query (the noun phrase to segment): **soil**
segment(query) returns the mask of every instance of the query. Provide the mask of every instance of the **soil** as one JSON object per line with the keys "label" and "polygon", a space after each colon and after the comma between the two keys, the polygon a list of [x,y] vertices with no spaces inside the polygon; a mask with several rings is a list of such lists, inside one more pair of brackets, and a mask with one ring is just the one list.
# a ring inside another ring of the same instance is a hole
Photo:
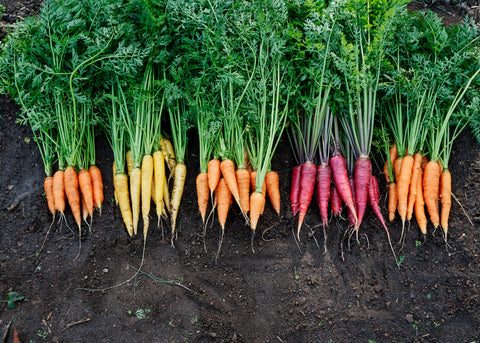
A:
{"label": "soil", "polygon": [[[294,161],[287,140],[282,141],[273,162],[273,168],[279,172],[282,194],[282,210],[279,218],[268,203],[256,233],[253,253],[250,247],[250,232],[236,207],[232,207],[226,227],[223,246],[217,262],[215,258],[220,232],[218,222],[209,229],[205,241],[206,253],[201,235],[201,220],[196,204],[194,175],[198,173],[198,150],[196,137],[190,137],[188,160],[189,170],[179,216],[179,233],[174,248],[169,245],[170,235],[168,225],[164,224],[165,240],[160,229],[151,224],[141,274],[121,286],[102,291],[84,290],[108,288],[129,279],[141,263],[143,244],[142,237],[129,238],[113,200],[112,157],[107,141],[100,135],[97,144],[97,162],[104,175],[105,199],[101,215],[96,214],[90,231],[85,224],[82,232],[81,249],[71,213],[66,212],[66,224],[52,223],[43,193],[43,171],[41,159],[29,128],[15,124],[17,107],[8,97],[0,97],[0,160],[5,162],[0,167],[0,298],[6,299],[8,292],[14,291],[26,297],[15,309],[8,309],[6,303],[0,303],[0,329],[3,333],[8,322],[19,331],[21,342],[228,342],[469,342],[480,340],[480,182],[480,147],[466,131],[455,142],[452,157],[453,191],[459,203],[453,202],[447,248],[440,233],[430,226],[426,240],[421,235],[415,222],[409,225],[403,250],[395,246],[401,264],[397,267],[380,222],[368,211],[361,230],[360,245],[353,239],[349,248],[343,237],[345,221],[332,219],[327,230],[327,253],[323,251],[323,237],[318,210],[312,205],[305,219],[310,228],[302,231],[298,248],[293,237],[296,221],[289,209],[288,190]],[[3,1],[7,9],[6,16],[37,11],[39,1],[29,1],[28,10],[20,10],[19,1]],[[400,239],[401,223],[398,218],[388,226],[394,243]],[[373,169],[379,174],[381,194],[385,194],[385,184],[376,164]],[[45,240],[43,251],[37,253]]]}

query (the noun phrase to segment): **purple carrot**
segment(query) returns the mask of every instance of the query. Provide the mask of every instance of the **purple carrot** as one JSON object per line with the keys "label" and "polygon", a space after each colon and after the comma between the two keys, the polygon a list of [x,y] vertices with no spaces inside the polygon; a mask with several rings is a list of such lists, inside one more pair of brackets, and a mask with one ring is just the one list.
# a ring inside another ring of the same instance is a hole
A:
{"label": "purple carrot", "polygon": [[299,215],[297,233],[297,239],[300,240],[299,235],[300,230],[307,212],[308,208],[312,198],[315,186],[316,171],[316,167],[314,163],[306,161],[302,166],[301,170],[300,183],[299,206]]}
{"label": "purple carrot", "polygon": [[293,168],[291,182],[290,200],[292,212],[293,212],[293,216],[296,216],[299,210],[299,202],[300,186],[301,166],[303,165],[298,165]]}

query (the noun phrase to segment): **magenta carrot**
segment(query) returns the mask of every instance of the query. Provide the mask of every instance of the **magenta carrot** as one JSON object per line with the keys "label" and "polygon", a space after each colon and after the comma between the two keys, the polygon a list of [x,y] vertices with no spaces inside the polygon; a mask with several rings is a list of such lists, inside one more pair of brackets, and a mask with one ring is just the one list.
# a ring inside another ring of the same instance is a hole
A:
{"label": "magenta carrot", "polygon": [[292,175],[291,183],[290,198],[291,207],[293,214],[293,216],[296,216],[299,210],[299,201],[300,187],[301,165],[298,165],[293,168]]}
{"label": "magenta carrot", "polygon": [[348,177],[346,166],[346,162],[343,156],[339,155],[335,155],[330,158],[330,164],[332,171],[332,176],[335,183],[335,186],[339,194],[341,199],[345,202],[348,208],[354,213],[354,217],[357,218],[355,207],[354,200]]}
{"label": "magenta carrot", "polygon": [[[349,227],[355,227],[356,225],[356,220],[357,220],[354,214],[350,209],[351,208],[347,208],[347,213],[349,221]],[[354,199],[356,198],[356,194],[354,178],[353,177],[349,177],[349,183],[351,188],[353,200]],[[357,211],[357,208],[355,204],[355,208]]]}
{"label": "magenta carrot", "polygon": [[355,169],[354,176],[355,183],[357,218],[357,224],[356,229],[357,233],[362,221],[366,208],[368,200],[368,189],[370,181],[371,175],[371,162],[369,158],[365,156],[360,156],[356,161],[355,165]]}
{"label": "magenta carrot", "polygon": [[299,215],[297,231],[297,239],[299,239],[299,234],[310,203],[313,195],[315,185],[316,173],[316,167],[314,163],[310,162],[306,162],[302,165],[301,172],[300,188],[299,201]]}
{"label": "magenta carrot", "polygon": [[341,214],[342,208],[342,201],[337,189],[334,183],[331,184],[330,200],[330,204],[332,212],[334,216],[338,216]]}
{"label": "magenta carrot", "polygon": [[322,163],[317,168],[316,180],[317,200],[322,221],[323,227],[328,223],[328,207],[330,196],[331,173],[331,169],[329,165]]}

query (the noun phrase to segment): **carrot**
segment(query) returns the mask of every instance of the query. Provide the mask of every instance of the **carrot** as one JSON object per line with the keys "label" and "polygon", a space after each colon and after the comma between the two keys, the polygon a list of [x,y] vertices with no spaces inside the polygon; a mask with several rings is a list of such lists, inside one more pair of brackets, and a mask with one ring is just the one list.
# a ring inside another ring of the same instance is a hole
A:
{"label": "carrot", "polygon": [[49,176],[45,178],[44,183],[44,191],[46,196],[47,202],[48,207],[51,214],[55,217],[56,212],[54,200],[53,187],[53,176]]}
{"label": "carrot", "polygon": [[219,253],[222,245],[224,235],[224,231],[228,213],[230,206],[232,202],[232,195],[230,190],[226,183],[225,179],[221,178],[218,184],[215,192],[216,198],[218,219],[221,227],[222,232],[216,257],[218,258]]}
{"label": "carrot", "polygon": [[407,203],[407,220],[411,220],[413,213],[414,203],[416,198],[417,182],[419,171],[421,168],[422,157],[424,157],[419,153],[415,153],[413,157],[414,158],[410,183],[409,191],[409,195]]}
{"label": "carrot", "polygon": [[151,205],[151,196],[152,192],[151,188],[152,183],[153,175],[154,164],[152,155],[147,154],[142,157],[141,172],[141,209],[143,221],[143,234],[145,239],[148,233],[149,225],[149,216]]}
{"label": "carrot", "polygon": [[417,180],[417,184],[416,197],[414,205],[414,210],[417,223],[423,235],[427,235],[427,221],[425,213],[425,205],[423,193],[423,170],[424,169],[420,168]]}
{"label": "carrot", "polygon": [[19,335],[16,329],[14,330],[13,341],[11,342],[16,343],[21,343],[19,336]]}
{"label": "carrot", "polygon": [[440,223],[439,212],[437,201],[440,194],[439,193],[440,169],[439,164],[435,161],[429,161],[425,167],[423,178],[423,187],[424,199],[431,221],[436,229]]}
{"label": "carrot", "polygon": [[441,216],[440,221],[445,237],[445,241],[447,241],[448,227],[448,222],[451,206],[451,174],[449,169],[444,168],[441,174],[440,191],[440,197],[442,206],[441,209]]}
{"label": "carrot", "polygon": [[187,172],[185,164],[182,161],[176,164],[174,172],[174,183],[171,198],[170,205],[172,242],[174,238],[176,226],[176,221],[181,200],[182,196]]}
{"label": "carrot", "polygon": [[249,208],[250,186],[250,172],[245,168],[240,168],[235,171],[236,184],[237,183],[240,201],[240,207],[243,213],[249,212]]}
{"label": "carrot", "polygon": [[330,189],[331,187],[330,198],[330,204],[332,212],[334,216],[338,216],[341,214],[342,208],[342,201],[337,189],[334,183],[332,183]]}
{"label": "carrot", "polygon": [[158,221],[159,226],[161,216],[163,211],[163,206],[164,192],[166,180],[165,169],[165,164],[163,152],[160,150],[158,150],[153,153],[154,173],[153,177],[154,181],[152,184],[152,192],[154,192],[154,202],[156,206],[156,210]]}
{"label": "carrot", "polygon": [[[394,165],[394,163],[398,155],[397,147],[395,141],[392,146],[391,148],[390,146],[389,152],[391,164]],[[389,166],[388,165],[388,160],[386,160],[385,163],[383,171],[385,176],[386,181],[387,183],[391,182],[388,170]]]}
{"label": "carrot", "polygon": [[168,187],[168,183],[166,181],[164,184],[164,197],[163,201],[165,206],[163,207],[168,211],[170,211],[170,195]]}
{"label": "carrot", "polygon": [[[252,194],[255,192],[256,188],[256,182],[257,170],[253,170],[250,174],[250,189]],[[266,187],[267,186],[265,182],[264,183],[262,187],[262,193],[265,199],[265,197],[267,192]],[[264,212],[264,207],[262,207],[260,214],[261,216]],[[265,205],[265,202],[262,204]]]}
{"label": "carrot", "polygon": [[358,236],[358,230],[363,218],[366,208],[368,200],[368,191],[371,175],[371,162],[369,158],[360,156],[355,163],[355,170],[354,175],[356,199],[357,220],[357,224],[356,229]]}
{"label": "carrot", "polygon": [[298,165],[293,168],[291,182],[290,195],[290,199],[291,209],[293,213],[293,217],[294,215],[295,217],[299,210],[299,203],[300,185],[300,181],[301,165]]}
{"label": "carrot", "polygon": [[[174,173],[175,168],[177,163],[175,151],[172,142],[164,137],[162,137],[161,142],[161,149],[164,155],[165,161],[171,173]],[[170,174],[171,178],[172,174]]]}
{"label": "carrot", "polygon": [[53,189],[54,201],[55,209],[61,213],[62,214],[64,213],[65,209],[65,193],[64,174],[64,170],[57,170],[54,175],[53,178],[53,183],[52,187]]}
{"label": "carrot", "polygon": [[325,229],[325,226],[328,222],[328,207],[330,196],[331,174],[331,167],[325,163],[321,163],[317,168],[316,177],[316,184],[318,204],[323,226]]}
{"label": "carrot", "polygon": [[[355,227],[357,219],[356,220],[354,213],[349,209],[351,208],[347,208],[347,214],[349,221],[349,227]],[[355,182],[353,177],[349,177],[349,182],[352,193],[352,196],[354,200],[356,197]],[[357,211],[357,208],[355,204],[355,208]]]}
{"label": "carrot", "polygon": [[133,225],[133,232],[135,235],[137,234],[139,217],[140,216],[141,200],[141,168],[135,167],[137,168],[133,168],[129,174],[130,187],[131,205]]}
{"label": "carrot", "polygon": [[205,220],[206,216],[209,197],[208,177],[208,173],[203,172],[205,173],[199,173],[196,179],[197,196],[197,200],[200,214],[201,214],[202,220],[203,225],[205,225]]}
{"label": "carrot", "polygon": [[131,150],[128,150],[125,155],[125,158],[127,167],[127,171],[128,175],[130,175],[134,167],[134,163]]}
{"label": "carrot", "polygon": [[74,216],[76,222],[80,231],[81,227],[81,207],[80,198],[78,177],[75,168],[72,166],[68,166],[65,170],[64,175],[65,193],[68,200],[69,205]]}
{"label": "carrot", "polygon": [[134,231],[133,226],[133,217],[130,202],[128,179],[127,175],[122,173],[117,173],[114,177],[114,184],[115,192],[117,195],[120,210],[121,214],[129,235],[132,236]]}
{"label": "carrot", "polygon": [[102,204],[104,200],[103,187],[103,182],[101,172],[99,168],[95,165],[90,165],[89,170],[91,177],[93,193],[93,201],[94,207],[98,209],[101,214]]}
{"label": "carrot", "polygon": [[250,196],[250,220],[252,232],[253,235],[255,232],[261,212],[262,212],[265,204],[265,196],[260,192],[254,191]]}
{"label": "carrot", "polygon": [[239,193],[238,186],[235,175],[235,169],[233,161],[230,159],[223,159],[220,165],[221,172],[235,200],[242,210],[243,211],[242,206],[241,208]]}
{"label": "carrot", "polygon": [[373,175],[371,175],[368,190],[368,202],[374,213],[382,224],[386,232],[389,244],[393,254],[395,260],[398,264],[395,252],[392,245],[390,235],[384,219],[379,206],[379,191],[378,182],[377,178]]}
{"label": "carrot", "polygon": [[78,181],[80,190],[83,200],[85,204],[88,215],[93,216],[93,205],[94,207],[93,192],[92,181],[91,174],[85,169],[81,169],[78,174]]}
{"label": "carrot", "polygon": [[87,206],[84,195],[82,193],[80,194],[81,200],[81,206],[82,214],[82,218],[86,223],[89,215]]}
{"label": "carrot", "polygon": [[299,234],[310,203],[313,195],[315,185],[316,173],[316,167],[314,163],[308,161],[303,163],[301,169],[300,184],[299,207],[299,216],[297,230],[297,239],[300,240]]}
{"label": "carrot", "polygon": [[[408,195],[414,160],[412,155],[408,154],[403,157],[398,179],[396,177],[398,203],[397,208],[400,216],[402,220],[402,228],[404,227],[404,223],[407,215]],[[402,230],[402,236],[403,234],[403,228]]]}
{"label": "carrot", "polygon": [[281,201],[279,186],[279,180],[278,173],[274,171],[268,171],[265,176],[264,186],[265,185],[266,186],[266,190],[273,207],[278,215],[280,215],[280,211]]}
{"label": "carrot", "polygon": [[357,214],[355,208],[354,200],[349,182],[346,166],[346,162],[343,156],[339,155],[335,155],[330,158],[330,165],[332,169],[332,174],[336,189],[339,193],[340,197],[346,204],[349,209],[355,214],[354,217],[357,218]]}
{"label": "carrot", "polygon": [[[397,183],[397,179],[398,181],[400,177],[401,168],[403,160],[403,156],[399,157],[396,158],[394,164],[393,162],[395,180]],[[398,189],[398,186],[397,187]],[[398,196],[397,197],[398,199]]]}
{"label": "carrot", "polygon": [[394,220],[397,207],[397,201],[398,203],[397,194],[396,183],[391,181],[388,185],[389,191],[388,196],[389,198],[388,203],[389,221],[391,222]]}
{"label": "carrot", "polygon": [[218,159],[211,159],[208,163],[207,167],[208,179],[208,185],[210,190],[210,194],[212,195],[216,188],[221,177],[220,162]]}

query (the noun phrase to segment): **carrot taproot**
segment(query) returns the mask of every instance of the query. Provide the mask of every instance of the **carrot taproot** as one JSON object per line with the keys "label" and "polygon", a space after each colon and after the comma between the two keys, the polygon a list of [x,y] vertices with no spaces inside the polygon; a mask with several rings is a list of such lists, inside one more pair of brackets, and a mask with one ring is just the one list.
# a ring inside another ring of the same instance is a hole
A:
{"label": "carrot taproot", "polygon": [[151,205],[151,196],[152,192],[151,187],[154,173],[153,171],[154,167],[153,156],[149,154],[145,154],[142,159],[141,170],[141,209],[143,221],[143,234],[145,239],[148,233],[149,225],[149,216]]}
{"label": "carrot taproot", "polygon": [[19,335],[16,329],[14,329],[14,332],[13,339],[12,343],[21,343],[19,336]]}
{"label": "carrot taproot", "polygon": [[81,206],[79,189],[79,185],[77,173],[74,166],[68,166],[65,170],[64,175],[65,193],[71,210],[80,231],[81,227]]}
{"label": "carrot taproot", "polygon": [[44,191],[46,196],[48,209],[54,218],[56,213],[56,212],[54,200],[53,187],[53,177],[51,176],[47,176],[44,181]]}
{"label": "carrot taproot", "polygon": [[[398,202],[397,207],[400,217],[402,221],[402,228],[404,227],[404,223],[406,219],[407,215],[408,196],[412,174],[414,159],[412,155],[408,154],[403,157],[398,179],[396,177],[397,188],[397,192]],[[403,234],[403,228],[402,231]]]}
{"label": "carrot taproot", "polygon": [[250,196],[250,218],[251,228],[253,232],[255,231],[257,226],[260,215],[263,210],[265,203],[265,197],[263,193],[255,191]]}
{"label": "carrot taproot", "polygon": [[230,159],[225,159],[220,163],[220,167],[222,175],[225,179],[225,181],[227,184],[231,192],[233,197],[242,210],[243,211],[241,207],[239,193],[238,186],[235,175],[235,167],[233,161]]}
{"label": "carrot taproot", "polygon": [[172,242],[173,245],[173,240],[175,236],[176,222],[177,217],[180,204],[184,188],[185,181],[187,172],[186,165],[182,162],[180,162],[175,165],[174,176],[174,181],[170,203],[171,226]]}
{"label": "carrot taproot", "polygon": [[[114,199],[115,205],[119,206],[118,205],[118,198],[115,188],[114,189]],[[115,162],[113,162],[112,165],[112,172],[113,178],[116,174],[116,169]]]}
{"label": "carrot taproot", "polygon": [[390,182],[388,185],[388,191],[389,189],[388,198],[388,203],[389,221],[391,222],[394,220],[397,207],[397,201],[398,203],[397,194],[397,186],[395,182]]}
{"label": "carrot taproot", "polygon": [[293,216],[296,216],[299,210],[299,203],[300,185],[301,165],[298,165],[293,168],[291,181],[290,196],[290,201],[291,209],[293,213]]}
{"label": "carrot taproot", "polygon": [[306,161],[308,162],[303,163],[301,168],[300,183],[299,208],[299,216],[297,230],[297,239],[300,240],[299,234],[305,217],[313,195],[315,185],[316,173],[316,167],[314,163],[310,161]]}
{"label": "carrot taproot", "polygon": [[365,212],[368,200],[368,189],[370,181],[371,175],[371,163],[370,159],[366,156],[361,156],[356,160],[355,165],[354,177],[355,185],[355,192],[357,221],[356,230],[358,236],[358,229],[362,222],[363,217]]}
{"label": "carrot taproot", "polygon": [[175,151],[173,145],[171,141],[164,137],[162,137],[161,142],[161,149],[164,155],[165,161],[171,173],[170,178],[174,172],[177,163]]}
{"label": "carrot taproot", "polygon": [[130,175],[134,167],[134,163],[132,154],[131,150],[128,150],[125,155],[125,159],[127,167],[127,171],[128,175]]}
{"label": "carrot taproot", "polygon": [[87,205],[83,193],[80,194],[81,200],[81,206],[82,214],[82,218],[84,222],[87,222],[88,216],[89,215]]}
{"label": "carrot taproot", "polygon": [[208,173],[204,172],[198,174],[196,179],[197,201],[202,220],[203,225],[205,225],[205,222],[208,204],[209,198],[208,174]]}
{"label": "carrot taproot", "polygon": [[208,185],[210,190],[210,194],[213,199],[213,194],[217,186],[221,176],[220,164],[220,160],[216,159],[212,159],[208,162],[207,166],[208,180]]}
{"label": "carrot taproot", "polygon": [[[252,194],[255,192],[256,188],[256,182],[257,170],[252,170],[250,173],[250,190]],[[264,183],[262,187],[262,193],[265,199],[267,193],[266,186],[267,186],[265,182]],[[260,214],[261,216],[264,212],[264,207],[262,207],[261,210]],[[265,201],[264,200],[263,206],[265,205]]]}
{"label": "carrot taproot", "polygon": [[163,207],[165,211],[170,211],[170,193],[168,188],[168,184],[166,181],[164,184],[164,197],[163,201],[164,203],[164,207]]}
{"label": "carrot taproot", "polygon": [[[356,220],[357,220],[353,212],[347,206],[347,214],[349,221],[349,227],[355,227],[356,225]],[[349,177],[349,182],[352,193],[353,200],[354,199],[356,199],[356,195],[355,182],[353,177]],[[357,211],[357,207],[355,202],[355,208]]]}
{"label": "carrot taproot", "polygon": [[442,227],[444,234],[445,241],[447,241],[448,227],[448,223],[451,206],[451,174],[448,168],[444,168],[441,174],[440,191],[440,197],[442,206],[441,207],[441,212],[440,223]]}
{"label": "carrot taproot", "polygon": [[218,220],[220,224],[221,228],[221,237],[219,241],[219,245],[217,253],[217,259],[222,245],[224,235],[225,227],[229,209],[232,202],[232,195],[230,190],[224,178],[220,178],[219,182],[215,191],[216,200],[217,206],[217,212]]}
{"label": "carrot taproot", "polygon": [[334,183],[332,183],[330,187],[331,190],[330,195],[330,204],[331,210],[334,216],[338,216],[341,214],[342,208],[342,201],[337,189]]}
{"label": "carrot taproot", "polygon": [[136,167],[131,170],[129,175],[130,187],[131,205],[133,225],[133,232],[136,236],[138,229],[138,224],[140,215],[141,203],[141,168]]}
{"label": "carrot taproot", "polygon": [[335,155],[330,158],[330,165],[332,170],[332,174],[336,189],[342,200],[352,212],[355,214],[354,217],[357,218],[357,214],[355,208],[354,200],[351,189],[347,172],[346,166],[346,162],[343,156],[339,155]]}
{"label": "carrot taproot", "polygon": [[163,206],[164,192],[166,180],[165,169],[165,164],[163,152],[160,150],[156,150],[153,154],[154,171],[152,187],[152,191],[154,195],[154,202],[156,206],[156,212],[158,220],[157,226],[159,226],[161,217],[163,210]]}
{"label": "carrot taproot", "polygon": [[439,164],[435,161],[429,161],[426,165],[424,170],[423,177],[423,191],[424,199],[431,221],[436,229],[440,223],[439,210],[437,200],[439,196],[440,169]]}
{"label": "carrot taproot", "polygon": [[240,203],[240,207],[243,213],[249,212],[249,208],[250,186],[250,172],[245,168],[240,168],[235,171],[235,176],[239,194]]}
{"label": "carrot taproot", "polygon": [[271,203],[278,216],[279,214],[280,216],[281,199],[279,187],[279,180],[278,173],[271,170],[266,173],[265,178],[264,185],[266,186],[266,190]]}
{"label": "carrot taproot", "polygon": [[414,203],[416,199],[417,185],[417,181],[420,169],[423,155],[419,153],[415,153],[413,157],[414,161],[413,162],[412,173],[410,182],[409,193],[407,204],[407,220],[410,221],[413,215]]}
{"label": "carrot taproot", "polygon": [[[397,181],[400,177],[401,168],[403,160],[403,156],[397,156],[394,163],[393,164],[395,181],[397,182]],[[398,190],[398,184],[397,186],[397,192]],[[397,197],[398,199],[398,194]]]}
{"label": "carrot taproot", "polygon": [[54,199],[55,209],[61,213],[62,214],[64,213],[66,205],[65,200],[65,193],[64,174],[64,170],[59,169],[54,173],[53,180],[53,186],[52,184]]}
{"label": "carrot taproot", "polygon": [[95,165],[90,165],[89,170],[89,172],[91,176],[93,196],[93,201],[94,207],[98,209],[101,214],[102,204],[104,200],[103,185],[103,181],[101,172],[99,168]]}
{"label": "carrot taproot", "polygon": [[427,220],[425,212],[425,205],[423,191],[423,168],[420,168],[417,179],[417,184],[416,197],[414,205],[414,211],[416,220],[422,234],[425,235],[427,234]]}
{"label": "carrot taproot", "polygon": [[118,202],[121,214],[128,233],[131,237],[134,233],[133,224],[133,216],[130,204],[129,185],[128,175],[121,173],[117,173],[114,177],[114,183],[115,193],[117,194]]}
{"label": "carrot taproot", "polygon": [[328,221],[328,208],[330,197],[331,173],[331,168],[328,164],[322,163],[317,167],[316,176],[316,181],[317,199],[320,214],[322,221],[324,229]]}
{"label": "carrot taproot", "polygon": [[88,215],[93,216],[93,209],[94,205],[93,194],[92,180],[91,175],[86,169],[81,169],[78,173],[78,181],[81,194],[85,203],[86,208]]}

